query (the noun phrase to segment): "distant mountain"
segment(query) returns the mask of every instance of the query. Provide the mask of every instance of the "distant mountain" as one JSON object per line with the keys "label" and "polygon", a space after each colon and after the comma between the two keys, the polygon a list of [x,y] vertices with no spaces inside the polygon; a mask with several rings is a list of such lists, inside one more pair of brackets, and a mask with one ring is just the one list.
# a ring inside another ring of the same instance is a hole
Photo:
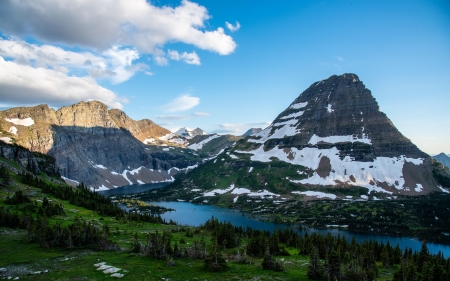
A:
{"label": "distant mountain", "polygon": [[242,137],[230,135],[221,135],[214,134],[210,135],[198,135],[194,137],[190,140],[190,144],[186,148],[194,150],[198,153],[202,153],[206,154],[206,157],[214,156],[222,152],[226,148],[230,147],[237,141],[243,138]]}
{"label": "distant mountain", "polygon": [[200,159],[194,155],[168,147],[150,147],[145,144],[172,134],[168,130],[159,126],[147,119],[135,121],[130,118],[122,111],[115,109],[109,110],[105,104],[97,101],[90,101],[60,108],[56,111],[45,105],[40,105],[32,107],[21,107],[0,111],[1,141],[18,144],[34,152],[38,152],[52,156],[56,159],[56,163],[62,176],[70,183],[82,182],[91,187],[111,188],[130,184],[147,183],[173,180],[173,176],[180,170],[197,163]]}
{"label": "distant mountain", "polygon": [[441,163],[445,166],[449,168],[450,168],[450,157],[447,155],[443,153],[441,153],[435,156],[432,157],[437,160],[437,161]]}
{"label": "distant mountain", "polygon": [[262,128],[251,128],[242,135],[244,137],[256,134],[262,131]]}
{"label": "distant mountain", "polygon": [[199,128],[198,128],[191,130],[186,127],[184,127],[179,129],[174,133],[176,134],[180,136],[181,136],[185,137],[190,138],[200,135],[207,135],[207,133],[201,129]]}
{"label": "distant mountain", "polygon": [[[182,187],[205,190],[204,196],[208,197],[222,194],[219,202],[234,204],[240,195],[246,194],[246,200],[270,197],[286,200],[302,196],[308,198],[341,198],[354,192],[364,199],[372,192],[389,199],[397,194],[420,195],[434,191],[445,192],[435,175],[446,172],[434,166],[431,157],[419,149],[407,138],[399,132],[385,114],[381,112],[375,98],[355,74],[344,74],[315,82],[277,116],[269,127],[238,142],[227,151],[186,175],[182,182],[173,183],[174,191]],[[197,200],[218,201],[196,195]]]}

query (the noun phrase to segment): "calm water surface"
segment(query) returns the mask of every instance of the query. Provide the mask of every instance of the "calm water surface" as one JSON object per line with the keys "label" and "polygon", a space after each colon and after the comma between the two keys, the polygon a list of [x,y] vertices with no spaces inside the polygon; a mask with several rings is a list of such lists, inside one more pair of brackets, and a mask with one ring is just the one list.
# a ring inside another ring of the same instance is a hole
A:
{"label": "calm water surface", "polygon": [[[245,227],[249,226],[256,229],[272,231],[277,228],[282,229],[294,226],[283,224],[278,224],[260,221],[243,215],[239,211],[208,205],[197,205],[186,202],[146,202],[155,205],[175,209],[175,211],[162,214],[161,217],[167,221],[171,219],[182,225],[198,226],[213,216],[222,221],[230,221],[233,225]],[[329,228],[325,229],[308,229],[308,233],[314,232],[325,235],[329,232],[335,236],[345,236],[350,243],[353,235],[359,243],[370,240],[386,243],[389,241],[394,247],[397,243],[403,251],[406,248],[411,248],[416,251],[420,251],[421,247],[421,242],[415,238],[403,237],[393,237],[381,235],[374,235]],[[121,187],[111,190],[98,192],[107,196],[118,194],[136,193],[156,188],[161,188],[169,183],[157,183],[151,184],[133,185]],[[437,254],[440,250],[446,258],[450,257],[450,245],[427,243],[430,253]],[[298,233],[303,233],[299,229]]]}

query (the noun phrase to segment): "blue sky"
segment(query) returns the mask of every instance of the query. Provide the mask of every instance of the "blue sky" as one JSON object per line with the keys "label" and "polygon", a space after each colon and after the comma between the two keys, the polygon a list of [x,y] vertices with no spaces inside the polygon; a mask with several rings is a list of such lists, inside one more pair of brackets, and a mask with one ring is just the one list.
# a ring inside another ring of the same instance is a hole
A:
{"label": "blue sky", "polygon": [[112,107],[119,107],[134,119],[148,118],[171,130],[186,126],[190,128],[200,127],[208,132],[241,134],[251,127],[265,127],[303,91],[313,83],[334,74],[355,73],[373,93],[381,108],[402,133],[427,153],[450,152],[450,1],[190,1],[99,0],[95,1],[15,1],[0,2],[0,108],[47,103],[56,108],[83,100],[99,99]]}

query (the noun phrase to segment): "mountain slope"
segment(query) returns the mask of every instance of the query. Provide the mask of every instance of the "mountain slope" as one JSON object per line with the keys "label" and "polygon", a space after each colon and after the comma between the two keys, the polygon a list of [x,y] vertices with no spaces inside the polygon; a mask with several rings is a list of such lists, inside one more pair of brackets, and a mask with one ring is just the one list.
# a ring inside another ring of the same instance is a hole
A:
{"label": "mountain slope", "polygon": [[201,135],[207,135],[206,132],[199,128],[198,128],[191,130],[186,127],[184,127],[179,129],[174,133],[180,136],[187,137],[185,138],[190,138]]}
{"label": "mountain slope", "polygon": [[48,154],[54,157],[62,175],[73,183],[82,181],[89,186],[108,188],[130,184],[172,180],[177,171],[174,167],[180,169],[194,164],[199,160],[192,156],[187,156],[183,153],[163,148],[149,149],[141,142],[148,138],[156,139],[171,132],[148,120],[134,121],[121,111],[116,109],[110,110],[103,103],[96,101],[78,103],[71,106],[63,107],[56,111],[45,105],[15,108],[0,112],[0,124],[3,134],[14,142],[33,151]]}
{"label": "mountain slope", "polygon": [[[307,198],[345,198],[346,192],[341,188],[363,188],[369,192],[376,192],[386,197],[397,194],[418,195],[441,190],[433,175],[433,169],[437,169],[428,155],[421,151],[408,139],[401,134],[380,109],[371,93],[355,74],[344,74],[313,83],[310,87],[306,90],[279,115],[268,128],[237,143],[224,155],[219,155],[216,159],[201,166],[176,184],[206,190],[217,189],[214,193],[226,195],[235,201],[239,193],[253,194],[258,197],[263,195],[257,193],[267,190],[267,194],[275,198],[291,198],[297,194]],[[214,166],[215,174],[207,176],[208,166]],[[284,168],[274,170],[273,165]],[[368,197],[358,191],[359,196]]]}
{"label": "mountain slope", "polygon": [[437,160],[437,161],[441,163],[448,168],[450,168],[450,157],[443,153],[441,153],[438,155],[432,157]]}
{"label": "mountain slope", "polygon": [[260,128],[251,128],[242,135],[244,137],[259,133],[263,130]]}

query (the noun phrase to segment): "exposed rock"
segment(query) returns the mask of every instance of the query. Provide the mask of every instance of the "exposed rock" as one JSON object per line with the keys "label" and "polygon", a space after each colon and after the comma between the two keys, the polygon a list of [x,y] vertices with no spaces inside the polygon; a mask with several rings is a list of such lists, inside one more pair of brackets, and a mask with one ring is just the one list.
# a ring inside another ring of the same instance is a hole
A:
{"label": "exposed rock", "polygon": [[262,131],[262,128],[251,128],[242,135],[244,137],[259,133],[260,132]]}
{"label": "exposed rock", "polygon": [[[134,121],[123,112],[116,109],[108,110],[107,106],[97,101],[91,101],[63,107],[56,111],[45,105],[15,108],[0,112],[0,125],[2,129],[2,133],[14,125],[17,129],[17,135],[13,136],[16,143],[33,151],[47,154],[54,157],[62,175],[66,178],[79,182],[83,181],[87,186],[101,186],[110,188],[122,185],[160,181],[172,180],[173,173],[169,174],[168,170],[174,167],[183,168],[196,163],[195,161],[187,160],[183,154],[179,153],[160,151],[151,151],[141,142],[147,138],[158,138],[171,132],[147,120]],[[19,125],[19,120],[30,118],[35,122],[33,124]],[[139,169],[132,174],[128,172]]]}
{"label": "exposed rock", "polygon": [[7,144],[0,141],[0,156],[17,163],[24,168],[35,173],[43,172],[50,176],[54,176],[58,177],[60,176],[57,165],[56,166],[56,161],[53,157],[35,152],[34,154],[27,149],[16,145]]}
{"label": "exposed rock", "polygon": [[248,154],[253,161],[271,162],[275,159],[306,167],[309,171],[309,178],[292,182],[304,185],[315,186],[362,186],[374,191],[392,193],[421,194],[440,190],[432,175],[433,168],[431,158],[419,149],[408,139],[400,133],[384,113],[380,111],[376,100],[355,74],[334,75],[324,80],[315,82],[297,98],[273,121],[272,125],[258,133],[251,135],[235,147],[234,151]]}

